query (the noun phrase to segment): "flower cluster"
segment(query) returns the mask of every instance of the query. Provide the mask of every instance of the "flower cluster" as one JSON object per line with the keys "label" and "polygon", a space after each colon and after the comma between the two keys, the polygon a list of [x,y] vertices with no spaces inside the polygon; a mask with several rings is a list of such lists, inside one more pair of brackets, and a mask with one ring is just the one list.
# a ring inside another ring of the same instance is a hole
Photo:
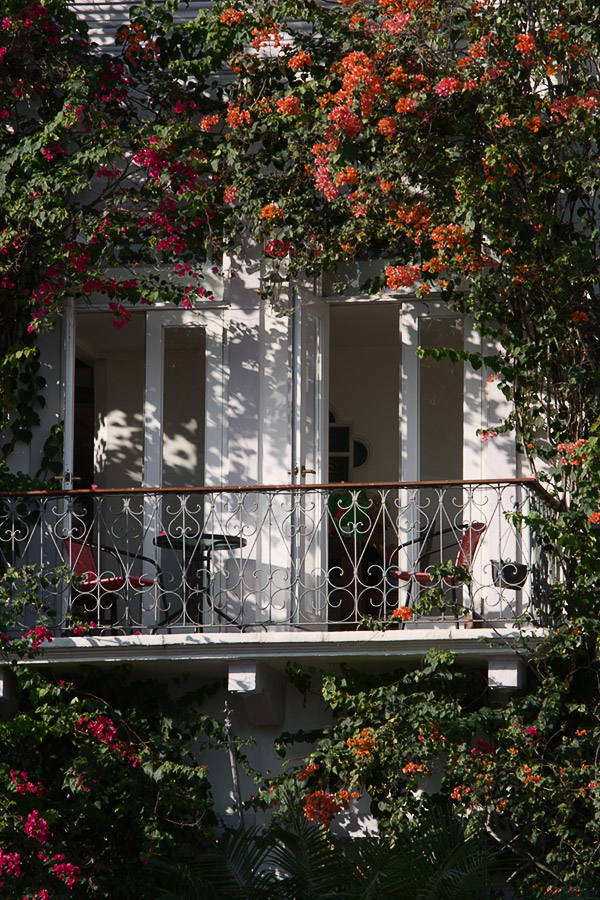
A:
{"label": "flower cluster", "polygon": [[481,441],[485,443],[494,438],[498,437],[498,431],[493,429],[488,429],[486,430],[480,430],[477,432]]}
{"label": "flower cluster", "polygon": [[335,795],[329,792],[322,790],[318,790],[307,796],[303,808],[306,818],[311,821],[315,821],[327,827],[335,815],[345,808],[347,808],[344,803],[345,798],[339,798]]}
{"label": "flower cluster", "polygon": [[422,274],[420,266],[415,265],[410,266],[388,266],[386,269],[386,280],[388,287],[392,290],[396,290],[402,287],[413,287],[418,280],[420,280]]}
{"label": "flower cluster", "polygon": [[407,606],[400,606],[395,609],[392,613],[392,618],[394,619],[399,618],[403,621],[408,621],[412,618],[413,614],[411,609]]}
{"label": "flower cluster", "polygon": [[368,727],[362,729],[358,737],[351,737],[346,740],[347,747],[354,748],[355,755],[359,757],[367,757],[371,755],[371,752],[377,744],[377,740],[373,729]]}
{"label": "flower cluster", "polygon": [[450,793],[450,797],[455,800],[460,802],[464,800],[471,791],[470,787],[461,785],[456,785]]}
{"label": "flower cluster", "polygon": [[234,25],[242,21],[245,16],[244,12],[231,7],[224,10],[220,15],[220,21],[229,26]]}
{"label": "flower cluster", "polygon": [[61,880],[65,883],[68,888],[72,888],[79,880],[77,876],[81,874],[80,868],[73,864],[65,861],[66,857],[62,854],[56,854],[54,857],[54,864],[50,870]]}
{"label": "flower cluster", "polygon": [[102,714],[94,718],[84,716],[79,719],[76,725],[76,729],[79,733],[87,734],[99,742],[105,744],[118,755],[130,762],[134,768],[140,764],[141,760],[136,754],[132,752],[131,747],[127,742],[118,739],[118,729],[111,718]]}
{"label": "flower cluster", "polygon": [[585,453],[577,452],[589,444],[588,439],[579,439],[573,442],[565,442],[557,444],[557,452],[564,455],[560,458],[560,462],[564,465],[577,466],[581,465],[586,459]]}
{"label": "flower cluster", "polygon": [[43,844],[47,842],[50,831],[47,821],[41,817],[39,810],[35,809],[29,814],[23,828],[26,834]]}
{"label": "flower cluster", "polygon": [[277,204],[273,203],[269,203],[264,206],[261,210],[260,215],[260,219],[270,221],[279,219],[283,218],[284,212]]}
{"label": "flower cluster", "polygon": [[345,106],[337,106],[330,112],[328,117],[330,122],[338,128],[345,132],[346,136],[353,139],[361,130],[361,125],[359,117]]}
{"label": "flower cluster", "polygon": [[444,77],[434,88],[434,92],[440,97],[445,98],[455,93],[457,93],[463,90],[464,86],[463,82],[461,80],[454,77]]}
{"label": "flower cluster", "polygon": [[277,110],[281,115],[296,116],[300,113],[300,101],[298,97],[289,93],[288,95],[276,101]]}
{"label": "flower cluster", "polygon": [[471,750],[471,754],[476,757],[481,756],[488,755],[494,752],[494,747],[492,743],[483,739],[479,739],[476,743]]}
{"label": "flower cluster", "polygon": [[316,763],[312,763],[304,766],[303,768],[297,776],[299,781],[306,781],[309,776],[320,769],[320,765]]}
{"label": "flower cluster", "polygon": [[92,621],[88,622],[79,622],[73,626],[73,635],[78,636],[84,635],[89,633],[96,628],[96,623]]}
{"label": "flower cluster", "polygon": [[312,58],[309,54],[304,51],[300,50],[288,59],[288,67],[293,71],[297,71],[301,69],[306,69],[311,67],[313,63]]}
{"label": "flower cluster", "polygon": [[45,640],[48,643],[52,642],[54,636],[52,631],[47,626],[36,626],[36,627],[26,632],[23,637],[30,638],[30,644],[32,649],[37,650]]}
{"label": "flower cluster", "polygon": [[15,852],[7,852],[0,849],[0,874],[12,875],[16,877],[20,876],[21,872],[21,859],[19,853]]}
{"label": "flower cluster", "polygon": [[41,782],[38,782],[37,785],[30,781],[28,774],[26,771],[17,772],[16,770],[10,770],[10,778],[16,792],[24,795],[25,794],[29,793],[40,796],[45,796],[48,792]]}
{"label": "flower cluster", "polygon": [[386,137],[386,139],[391,140],[394,136],[397,130],[397,123],[394,117],[384,117],[379,122],[377,128],[378,132]]}
{"label": "flower cluster", "polygon": [[243,124],[252,125],[252,117],[250,111],[235,104],[230,103],[228,107],[226,118],[227,123],[233,130],[240,128]]}
{"label": "flower cluster", "polygon": [[211,132],[218,125],[219,121],[219,115],[206,115],[201,118],[200,123],[200,130],[204,132]]}
{"label": "flower cluster", "polygon": [[520,53],[524,55],[528,55],[535,52],[536,46],[535,36],[529,34],[518,34],[515,49]]}
{"label": "flower cluster", "polygon": [[265,254],[273,258],[278,258],[282,259],[291,254],[292,246],[290,241],[273,239],[267,243],[265,247]]}

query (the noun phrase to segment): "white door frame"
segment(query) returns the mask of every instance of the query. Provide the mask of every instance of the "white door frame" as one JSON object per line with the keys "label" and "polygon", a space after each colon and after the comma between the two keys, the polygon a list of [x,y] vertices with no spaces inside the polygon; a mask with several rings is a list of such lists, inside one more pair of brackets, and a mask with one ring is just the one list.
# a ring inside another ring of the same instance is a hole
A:
{"label": "white door frame", "polygon": [[328,442],[328,377],[327,364],[329,337],[329,309],[327,303],[311,295],[302,297],[298,290],[297,304],[292,317],[292,405],[291,478],[292,484],[319,483],[328,482],[327,446]]}

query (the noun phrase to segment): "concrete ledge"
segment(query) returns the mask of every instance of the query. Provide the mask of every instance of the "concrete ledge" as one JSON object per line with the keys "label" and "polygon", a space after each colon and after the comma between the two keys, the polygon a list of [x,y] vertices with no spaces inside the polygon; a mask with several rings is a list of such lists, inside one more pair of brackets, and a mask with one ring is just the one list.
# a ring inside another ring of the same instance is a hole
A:
{"label": "concrete ledge", "polygon": [[196,672],[204,663],[245,659],[270,660],[284,665],[289,659],[320,666],[342,661],[352,664],[361,662],[412,663],[423,657],[432,647],[453,651],[462,660],[475,663],[488,661],[492,656],[505,656],[525,641],[529,650],[534,650],[547,633],[542,629],[517,630],[509,628],[487,629],[438,628],[428,629],[417,628],[400,631],[377,632],[275,631],[255,633],[209,633],[64,637],[44,646],[44,654],[31,662],[38,665],[109,664],[144,662],[168,666],[169,662],[194,662]]}

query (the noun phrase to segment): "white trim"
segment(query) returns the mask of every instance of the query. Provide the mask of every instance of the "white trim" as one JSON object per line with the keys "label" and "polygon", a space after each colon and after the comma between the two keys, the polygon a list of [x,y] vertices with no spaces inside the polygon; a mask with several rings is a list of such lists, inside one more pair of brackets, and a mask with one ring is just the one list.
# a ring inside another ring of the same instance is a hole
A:
{"label": "white trim", "polygon": [[62,324],[63,347],[62,352],[62,377],[61,396],[63,427],[63,467],[62,488],[69,490],[73,487],[74,423],[75,385],[75,311],[72,298],[67,298],[63,315]]}

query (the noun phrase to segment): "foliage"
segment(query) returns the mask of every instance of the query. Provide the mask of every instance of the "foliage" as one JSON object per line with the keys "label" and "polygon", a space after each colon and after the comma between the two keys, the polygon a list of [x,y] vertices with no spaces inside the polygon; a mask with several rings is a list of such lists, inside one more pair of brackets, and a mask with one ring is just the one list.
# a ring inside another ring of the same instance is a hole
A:
{"label": "foliage", "polygon": [[[155,897],[147,862],[158,854],[174,859],[203,850],[217,820],[214,814],[206,766],[199,765],[198,756],[204,748],[225,746],[227,739],[224,727],[200,711],[209,690],[188,691],[175,679],[168,683],[136,679],[126,670],[99,671],[84,667],[62,678],[31,661],[53,637],[51,621],[36,604],[44,578],[32,567],[6,573],[0,586],[1,647],[5,685],[10,685],[19,702],[0,722],[0,872],[4,896],[50,898],[94,896],[110,898]],[[38,622],[25,632],[23,622]]]}
{"label": "foliage", "polygon": [[184,867],[158,862],[154,864],[168,886],[157,895],[167,900],[217,897],[222,900],[316,900],[343,897],[349,900],[372,900],[383,896],[400,900],[408,892],[416,898],[435,900],[484,900],[490,896],[490,887],[498,874],[493,857],[483,843],[481,834],[467,834],[463,823],[446,810],[434,810],[411,835],[392,843],[385,839],[374,838],[346,839],[334,838],[326,827],[306,821],[293,795],[288,795],[284,814],[262,833],[253,831],[227,833],[215,843],[212,856],[207,854]]}
{"label": "foliage", "polygon": [[[267,1],[211,10],[213,32],[230,33],[227,61],[237,77],[227,86],[226,109],[215,107],[215,155],[223,164],[223,186],[236,196],[227,227],[264,241],[273,282],[339,265],[374,256],[387,260],[385,274],[371,285],[426,296],[433,290],[471,316],[484,335],[499,341],[502,349],[484,360],[514,403],[514,414],[504,428],[516,423],[520,439],[532,454],[548,449],[539,433],[552,442],[586,437],[591,417],[598,414],[598,167],[597,141],[600,100],[597,65],[598,19],[581,0],[569,0],[558,7],[549,0],[536,0],[535,4],[396,0],[351,0],[325,7],[303,0],[272,3]],[[203,18],[191,30],[201,39],[205,25]],[[143,6],[144,29],[153,7]],[[466,354],[479,367],[482,359]]]}
{"label": "foliage", "polygon": [[[532,457],[562,455],[546,477],[564,501],[552,520],[528,516],[564,577],[551,594],[553,633],[537,650],[525,641],[519,651],[531,672],[527,689],[502,703],[490,694],[480,671],[460,672],[450,654],[430,653],[418,670],[370,678],[354,673],[322,676],[322,692],[335,718],[301,768],[282,779],[303,786],[305,821],[277,835],[272,851],[287,873],[301,861],[305,876],[321,853],[344,869],[346,883],[395,860],[391,847],[406,848],[440,802],[455,808],[454,826],[486,834],[511,865],[511,882],[522,896],[563,889],[598,894],[599,813],[597,636],[600,630],[598,528],[600,521],[598,302],[598,125],[600,110],[598,11],[583,0],[461,3],[457,0],[347,0],[335,5],[296,0],[217,3],[189,22],[174,22],[175,3],[141,2],[120,34],[121,58],[105,57],[87,44],[85,30],[62,0],[41,4],[4,0],[0,43],[0,185],[2,192],[0,255],[0,425],[8,429],[5,459],[38,423],[42,384],[34,334],[55,322],[67,302],[105,297],[122,327],[132,304],[174,300],[190,307],[206,298],[207,260],[256,241],[265,251],[265,292],[275,299],[288,282],[335,268],[342,292],[363,258],[380,260],[380,274],[363,287],[420,297],[438,296],[473,318],[490,349],[483,355],[430,349],[487,369],[514,406],[508,420],[483,433],[484,440],[515,425],[520,443]],[[211,719],[175,722],[151,685],[126,692],[118,682],[80,674],[75,688],[14,664],[21,707],[2,723],[2,876],[9,888],[44,896],[138,896],[147,857],[206,847],[203,830],[212,822],[207,783],[190,755],[191,741],[224,738]],[[385,839],[336,854],[324,825],[357,799],[368,794]],[[221,845],[234,894],[245,877],[239,866],[253,857],[258,874],[264,848],[250,834]],[[35,600],[35,572],[10,573],[2,608],[21,616]],[[51,621],[33,626],[26,641],[4,640],[6,653],[26,653],[52,632]],[[282,789],[278,782],[261,791],[258,803],[267,806]],[[49,475],[60,435],[52,438],[41,476]],[[196,862],[201,880],[218,852]],[[185,804],[192,785],[196,805]]]}
{"label": "foliage", "polygon": [[[23,332],[52,323],[68,298],[107,297],[119,328],[129,317],[129,303],[175,300],[187,305],[203,301],[206,258],[258,240],[266,255],[265,286],[275,295],[283,282],[338,266],[341,280],[366,257],[381,259],[380,273],[369,288],[438,295],[473,317],[483,336],[500,343],[484,360],[515,407],[508,421],[530,454],[549,453],[548,444],[587,437],[590,420],[598,416],[598,123],[600,108],[597,57],[599,22],[582,0],[463,4],[456,0],[345,0],[332,6],[301,0],[217,3],[191,21],[173,19],[176,3],[158,4],[146,0],[131,9],[131,23],[120,31],[121,58],[103,56],[88,45],[84,29],[62,0],[30,5],[5,0],[0,45],[0,183],[2,190],[3,417],[13,410],[13,441],[27,438],[37,415],[32,397],[39,396],[36,348]],[[462,354],[478,367],[482,357]]]}

